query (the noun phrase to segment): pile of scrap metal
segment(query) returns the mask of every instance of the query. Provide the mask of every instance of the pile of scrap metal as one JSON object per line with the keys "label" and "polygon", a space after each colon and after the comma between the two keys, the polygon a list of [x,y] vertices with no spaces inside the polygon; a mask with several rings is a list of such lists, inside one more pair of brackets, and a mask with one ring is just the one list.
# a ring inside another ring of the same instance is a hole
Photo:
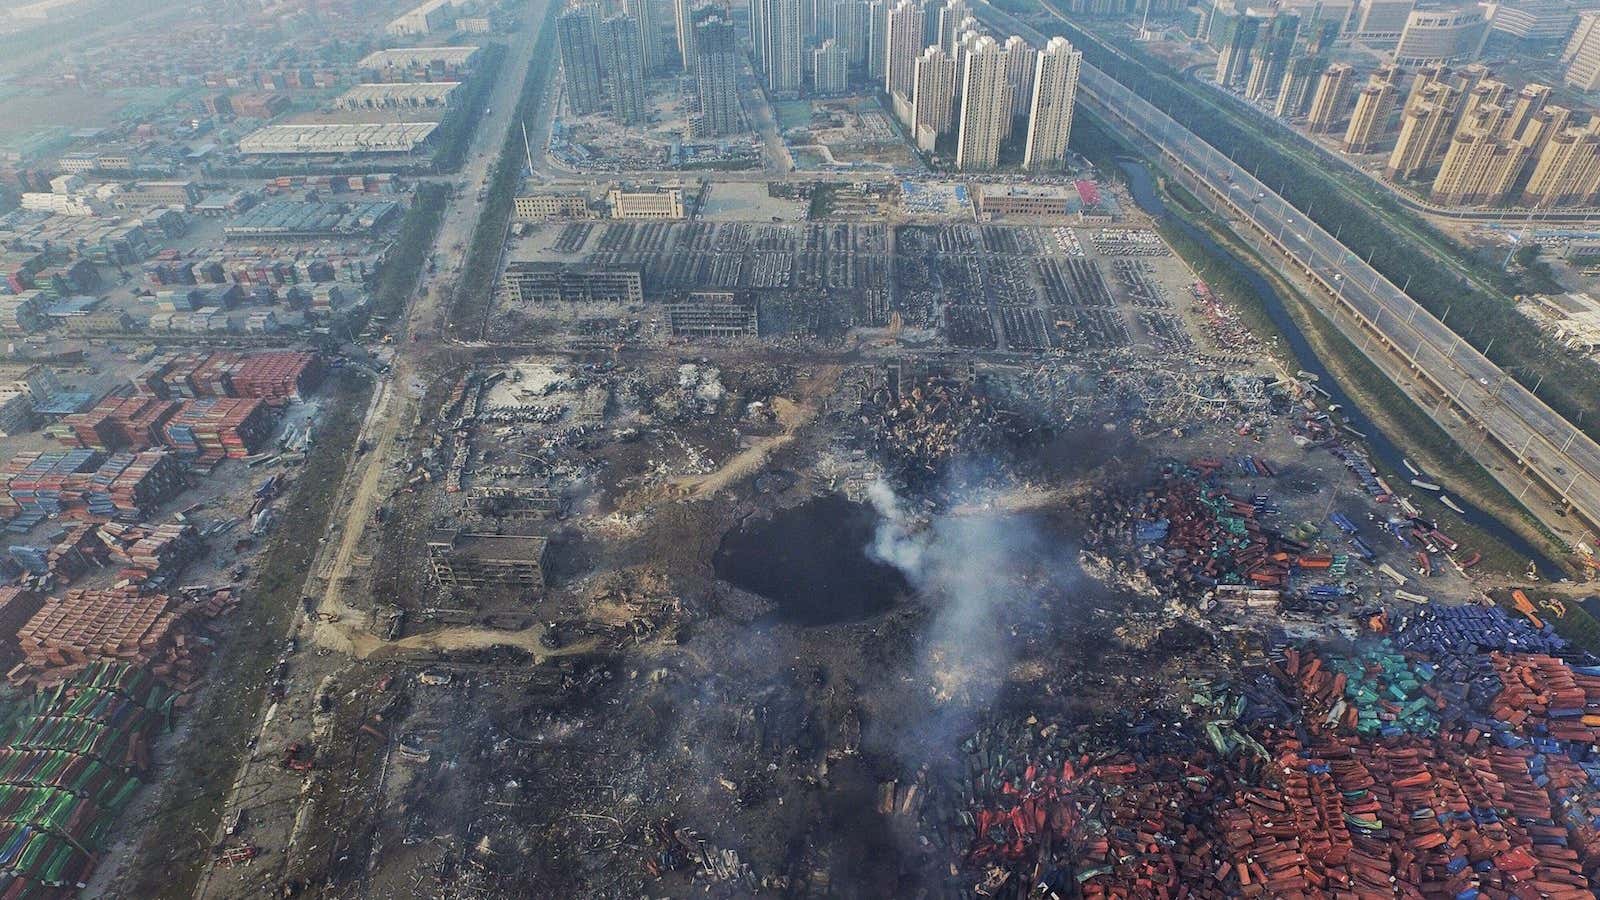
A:
{"label": "pile of scrap metal", "polygon": [[760,876],[731,849],[717,847],[704,840],[693,829],[677,826],[669,820],[659,820],[650,825],[647,835],[651,855],[645,859],[645,869],[652,877],[659,878],[674,871],[689,870],[694,878],[711,883],[727,883],[750,891],[765,890],[781,891],[788,888],[788,879],[783,876]]}
{"label": "pile of scrap metal", "polygon": [[1120,551],[1138,556],[1145,574],[1163,593],[1197,603],[1224,584],[1279,591],[1290,587],[1292,576],[1302,572],[1324,573],[1337,562],[1331,555],[1313,553],[1309,546],[1258,522],[1259,502],[1230,495],[1202,473],[1199,467],[1169,465],[1156,484],[1136,494],[1121,492],[1106,493],[1090,511],[1090,530],[1084,542],[1090,550]]}
{"label": "pile of scrap metal", "polygon": [[1020,415],[999,405],[994,399],[964,379],[930,376],[913,385],[903,386],[896,397],[885,392],[862,408],[869,424],[874,411],[879,416],[873,446],[892,474],[908,484],[936,480],[945,473],[952,462],[961,459],[991,461],[1017,447],[1033,429]]}
{"label": "pile of scrap metal", "polygon": [[1559,652],[1520,652],[1506,646],[1538,634],[1496,608],[1456,616],[1408,617],[1392,636],[1366,636],[1337,646],[1280,643],[1267,648],[1265,662],[1211,683],[1193,682],[1182,701],[1124,722],[1098,715],[1094,725],[1065,726],[1021,714],[1001,715],[968,737],[953,758],[925,766],[906,782],[880,785],[878,812],[912,821],[932,854],[951,867],[943,896],[1038,897],[1493,897],[1590,898],[1600,871],[1600,712],[1600,667],[1574,664]]}

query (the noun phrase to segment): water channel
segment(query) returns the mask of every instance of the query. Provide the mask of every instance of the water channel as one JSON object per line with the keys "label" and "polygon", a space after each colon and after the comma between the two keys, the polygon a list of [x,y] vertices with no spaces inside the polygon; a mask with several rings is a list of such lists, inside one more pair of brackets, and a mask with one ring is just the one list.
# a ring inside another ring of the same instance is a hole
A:
{"label": "water channel", "polygon": [[[1142,161],[1118,157],[1118,164],[1124,174],[1136,204],[1148,214],[1160,217],[1182,231],[1202,247],[1208,257],[1228,271],[1240,276],[1257,296],[1271,321],[1287,343],[1299,367],[1317,376],[1317,385],[1330,395],[1332,403],[1339,404],[1351,427],[1364,435],[1368,451],[1392,473],[1404,472],[1403,453],[1391,438],[1363,413],[1323,364],[1286,309],[1284,299],[1266,278],[1217,242],[1210,234],[1179,216],[1169,214],[1149,169]],[[1455,493],[1450,496],[1464,511],[1463,518],[1473,526],[1496,539],[1518,555],[1533,562],[1542,578],[1557,579],[1565,576],[1559,566],[1522,536],[1491,515],[1475,507]]]}

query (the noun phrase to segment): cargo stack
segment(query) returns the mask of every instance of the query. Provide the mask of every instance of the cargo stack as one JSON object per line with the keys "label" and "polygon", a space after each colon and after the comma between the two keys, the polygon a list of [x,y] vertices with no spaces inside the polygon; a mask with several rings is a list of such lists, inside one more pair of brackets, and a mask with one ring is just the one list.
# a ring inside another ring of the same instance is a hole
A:
{"label": "cargo stack", "polygon": [[232,352],[218,352],[206,354],[187,353],[173,355],[150,364],[133,379],[136,390],[145,395],[166,399],[193,399],[213,397],[235,397],[263,399],[273,405],[300,399],[316,388],[322,375],[319,359],[315,354],[301,352],[270,352],[247,354]]}
{"label": "cargo stack", "polygon": [[185,489],[184,475],[172,454],[164,450],[116,453],[105,459],[97,450],[75,450],[19,454],[0,468],[0,516],[14,516],[15,531],[23,532],[49,517],[70,517],[93,521],[144,519],[161,503]]}
{"label": "cargo stack", "polygon": [[98,538],[107,549],[110,558],[125,567],[118,576],[142,583],[156,576],[174,577],[205,551],[194,525],[173,523],[156,526],[140,526],[111,523],[100,527]]}
{"label": "cargo stack", "polygon": [[232,371],[239,363],[242,355],[235,353],[211,353],[198,363],[193,369],[190,377],[195,397],[226,397],[241,396],[235,392],[232,380]]}
{"label": "cargo stack", "polygon": [[106,451],[119,449],[142,450],[158,445],[162,426],[177,411],[177,404],[154,397],[144,396],[125,397],[109,395],[88,411],[63,417],[58,437],[68,446]]}
{"label": "cargo stack", "polygon": [[1490,656],[1493,668],[1503,688],[1489,708],[1494,718],[1521,732],[1592,747],[1600,742],[1600,716],[1588,712],[1589,695],[1565,661],[1543,654],[1509,654],[1494,652]]}
{"label": "cargo stack", "polygon": [[314,354],[299,352],[253,353],[240,359],[232,373],[232,384],[237,396],[262,399],[274,405],[281,405],[288,400],[300,400],[314,390],[321,380],[320,362]]}
{"label": "cargo stack", "polygon": [[14,586],[0,587],[0,644],[14,648],[16,635],[22,626],[38,612],[45,599],[43,595]]}
{"label": "cargo stack", "polygon": [[190,638],[188,620],[193,606],[161,594],[142,595],[134,589],[76,589],[49,599],[19,632],[17,640],[25,659],[7,675],[12,684],[54,685],[69,680],[97,661],[112,661],[150,668],[151,673],[179,691],[188,690],[197,676],[203,657],[203,645]]}
{"label": "cargo stack", "polygon": [[[93,485],[88,495],[89,509],[98,517],[109,519],[116,518],[136,521],[146,519],[163,503],[181,493],[187,486],[186,478],[174,455],[166,450],[152,450],[136,453],[115,454],[95,475]],[[114,475],[106,477],[114,469]]]}
{"label": "cargo stack", "polygon": [[270,426],[265,405],[257,399],[210,398],[184,402],[178,412],[165,424],[164,441],[179,453],[192,458],[201,467],[214,464],[224,458],[242,458],[255,452],[268,439]]}
{"label": "cargo stack", "polygon": [[0,467],[0,478],[4,484],[4,500],[0,500],[0,509],[9,509],[12,517],[7,529],[22,534],[51,516],[58,516],[75,504],[72,495],[75,485],[82,481],[83,474],[94,471],[104,459],[103,454],[93,450],[79,450],[23,453],[17,455]]}
{"label": "cargo stack", "polygon": [[99,856],[111,839],[117,813],[125,809],[142,785],[139,776],[149,768],[149,743],[169,719],[173,696],[145,671],[110,663],[91,664],[58,691],[42,695],[9,728],[0,745],[0,871],[6,897],[64,896],[89,879]]}

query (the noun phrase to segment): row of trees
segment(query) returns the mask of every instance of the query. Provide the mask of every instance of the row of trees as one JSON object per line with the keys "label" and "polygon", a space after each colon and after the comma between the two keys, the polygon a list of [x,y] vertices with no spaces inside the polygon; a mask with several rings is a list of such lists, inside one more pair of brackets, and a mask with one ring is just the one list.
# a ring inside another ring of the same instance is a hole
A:
{"label": "row of trees", "polygon": [[1522,287],[1519,281],[1500,269],[1468,259],[1462,260],[1485,290],[1442,261],[1449,239],[1381,192],[1364,193],[1340,183],[1325,167],[1278,144],[1220,98],[1131,42],[1111,43],[1074,25],[1052,20],[1049,25],[1075,43],[1086,60],[1145,98],[1213,146],[1228,149],[1233,158],[1317,222],[1429,310],[1455,328],[1462,337],[1527,386],[1538,386],[1542,400],[1600,440],[1600,418],[1589,417],[1600,397],[1600,373],[1588,359],[1557,351],[1534,324],[1516,311],[1508,298]]}

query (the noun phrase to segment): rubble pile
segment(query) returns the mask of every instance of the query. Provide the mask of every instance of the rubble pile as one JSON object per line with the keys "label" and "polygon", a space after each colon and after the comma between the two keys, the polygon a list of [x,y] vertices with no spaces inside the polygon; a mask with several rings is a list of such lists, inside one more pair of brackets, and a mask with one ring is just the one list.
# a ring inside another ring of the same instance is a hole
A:
{"label": "rubble pile", "polygon": [[964,379],[929,377],[900,391],[898,399],[887,398],[879,410],[863,409],[868,421],[875,412],[878,416],[873,447],[890,468],[890,474],[909,484],[939,478],[956,459],[992,460],[1016,446],[1029,430],[1018,415],[1005,409]]}
{"label": "rubble pile", "polygon": [[104,562],[104,550],[95,539],[95,525],[78,524],[65,527],[50,537],[51,543],[47,546],[12,545],[7,548],[9,555],[23,568],[29,579],[42,587],[70,583]]}
{"label": "rubble pile", "polygon": [[1221,585],[1245,586],[1279,591],[1290,586],[1291,576],[1302,571],[1326,572],[1336,561],[1329,555],[1311,553],[1308,545],[1260,524],[1254,499],[1246,500],[1228,494],[1201,473],[1216,466],[1170,466],[1155,485],[1132,497],[1125,492],[1110,493],[1091,513],[1091,530],[1084,543],[1092,549],[1134,546],[1153,585],[1172,595],[1197,603]]}
{"label": "rubble pile", "polygon": [[779,890],[787,887],[787,880],[779,876],[760,877],[733,849],[716,847],[703,839],[692,829],[677,826],[669,821],[657,821],[650,826],[647,833],[651,854],[645,861],[645,869],[653,877],[658,878],[671,871],[688,870],[697,881],[730,886],[750,891],[766,889]]}

